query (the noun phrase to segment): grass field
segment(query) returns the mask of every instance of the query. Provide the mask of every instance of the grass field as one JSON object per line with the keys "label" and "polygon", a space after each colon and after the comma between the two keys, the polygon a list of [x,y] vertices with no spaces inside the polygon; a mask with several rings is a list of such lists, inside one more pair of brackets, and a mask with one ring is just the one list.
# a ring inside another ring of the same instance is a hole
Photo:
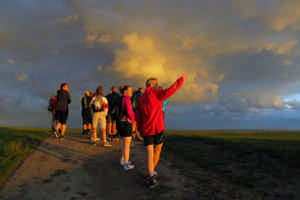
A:
{"label": "grass field", "polygon": [[[300,161],[299,157],[300,151],[300,131],[168,131],[167,134],[168,139],[167,142],[173,145],[168,146],[169,149],[195,161],[202,158],[199,154],[201,151],[201,143],[215,145],[224,150],[232,151],[239,156],[239,154],[245,154],[255,152],[267,153],[271,156],[279,158],[291,166],[297,167],[300,166]],[[222,160],[216,161],[214,162],[222,162]]]}
{"label": "grass field", "polygon": [[[241,188],[247,188],[251,191],[259,192],[261,196],[268,195],[278,199],[300,199],[300,194],[296,188],[300,186],[299,176],[300,158],[299,160],[300,150],[300,131],[167,131],[166,147],[165,151],[174,154],[182,159],[171,159],[175,166],[181,168],[183,172],[189,174],[189,176],[196,179],[199,175],[195,172],[202,169],[220,178],[214,180],[223,180],[223,182],[235,185]],[[195,163],[191,166],[188,166],[188,162]],[[200,177],[199,184],[202,181]]]}
{"label": "grass field", "polygon": [[49,129],[33,128],[12,128],[0,127],[0,185],[5,179],[19,164],[26,156],[29,153],[46,137],[49,135]]}

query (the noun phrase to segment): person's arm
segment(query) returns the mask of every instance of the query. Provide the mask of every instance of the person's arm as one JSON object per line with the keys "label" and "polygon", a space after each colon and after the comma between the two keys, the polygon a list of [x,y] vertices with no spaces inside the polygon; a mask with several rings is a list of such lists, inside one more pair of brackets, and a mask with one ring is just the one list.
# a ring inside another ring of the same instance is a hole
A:
{"label": "person's arm", "polygon": [[131,123],[134,123],[135,121],[135,115],[133,111],[132,104],[130,98],[127,98],[125,102],[125,108],[129,119]]}
{"label": "person's arm", "polygon": [[164,90],[157,92],[157,95],[158,99],[163,100],[167,99],[168,98],[174,94],[178,89],[180,89],[183,84],[185,79],[185,75],[182,76],[174,83],[168,88]]}
{"label": "person's arm", "polygon": [[92,110],[93,106],[95,97],[93,97],[90,102],[89,105],[89,106]]}
{"label": "person's arm", "polygon": [[108,113],[108,109],[109,105],[106,97],[103,97],[103,103],[102,107],[103,105],[103,110],[105,113],[106,116]]}

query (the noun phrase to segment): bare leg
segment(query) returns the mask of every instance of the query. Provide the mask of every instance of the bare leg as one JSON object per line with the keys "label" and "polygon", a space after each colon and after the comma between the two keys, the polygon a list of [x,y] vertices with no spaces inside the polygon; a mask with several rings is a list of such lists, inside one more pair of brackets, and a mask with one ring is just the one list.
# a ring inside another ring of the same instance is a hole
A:
{"label": "bare leg", "polygon": [[93,135],[94,141],[97,137],[97,128],[95,127],[93,127]]}
{"label": "bare leg", "polygon": [[112,126],[112,134],[115,135],[116,135],[117,132],[116,127],[116,121],[113,121]]}
{"label": "bare leg", "polygon": [[66,129],[66,124],[62,124],[61,129],[61,135],[64,136]]}
{"label": "bare leg", "polygon": [[124,149],[123,147],[124,154],[123,152],[124,156],[124,160],[127,164],[129,162],[130,154],[130,146],[132,138],[131,136],[129,137],[125,137],[123,138],[124,144]]}
{"label": "bare leg", "polygon": [[158,163],[160,158],[161,152],[163,146],[163,142],[162,144],[156,145],[155,144],[154,151],[154,155],[153,159],[154,165],[154,169],[155,169]]}
{"label": "bare leg", "polygon": [[101,128],[102,136],[104,142],[108,141],[106,139],[106,129],[105,128]]}
{"label": "bare leg", "polygon": [[148,145],[146,146],[147,152],[147,162],[148,172],[150,176],[153,176],[154,168],[154,145]]}

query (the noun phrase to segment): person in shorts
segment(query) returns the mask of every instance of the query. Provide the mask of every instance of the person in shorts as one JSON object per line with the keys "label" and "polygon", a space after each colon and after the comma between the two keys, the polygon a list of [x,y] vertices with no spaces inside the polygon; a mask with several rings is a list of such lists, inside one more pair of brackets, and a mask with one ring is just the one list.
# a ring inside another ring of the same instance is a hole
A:
{"label": "person in shorts", "polygon": [[102,138],[104,143],[104,147],[108,147],[112,146],[106,139],[106,118],[108,111],[108,102],[106,98],[106,97],[103,96],[103,90],[102,86],[100,86],[96,89],[96,93],[95,95],[92,99],[90,103],[90,107],[92,108],[93,112],[93,134],[90,139],[93,144],[99,139],[97,136],[97,131],[98,125],[100,125],[100,129],[102,133]]}
{"label": "person in shorts", "polygon": [[55,94],[52,94],[50,97],[49,102],[48,111],[51,112],[51,128],[54,133],[56,125],[55,111],[55,107],[57,99]]}
{"label": "person in shorts", "polygon": [[121,103],[121,98],[119,94],[118,95],[118,90],[116,87],[112,87],[111,92],[110,94],[106,96],[109,106],[107,118],[107,128],[108,136],[111,137],[111,140],[117,135],[116,122],[118,118],[119,114],[119,111]]}
{"label": "person in shorts", "polygon": [[91,99],[92,101],[91,92],[89,91],[85,91],[84,95],[81,100],[82,110],[81,115],[82,113],[83,128],[83,130],[82,134],[84,135],[88,135],[92,128],[92,115],[90,105]]}
{"label": "person in shorts", "polygon": [[135,114],[132,107],[131,97],[132,95],[132,88],[129,86],[124,86],[123,91],[122,90],[123,95],[121,103],[120,114],[117,127],[123,140],[122,153],[120,163],[124,168],[124,170],[129,170],[134,169],[135,166],[129,161],[130,155],[130,147],[132,139],[133,125],[135,122]]}
{"label": "person in shorts", "polygon": [[186,75],[183,75],[172,85],[167,89],[161,90],[158,89],[158,80],[155,78],[151,78],[146,81],[146,89],[144,94],[140,98],[138,104],[136,115],[137,127],[144,138],[144,145],[146,146],[147,156],[147,167],[149,175],[147,181],[150,188],[155,187],[158,183],[155,177],[157,173],[155,169],[159,161],[162,147],[164,142],[164,135],[165,125],[163,113],[162,108],[163,101],[171,96],[183,85]]}
{"label": "person in shorts", "polygon": [[[62,83],[60,87],[60,89],[57,93],[57,98],[55,116],[56,120],[58,121],[56,126],[55,135],[60,138],[63,139],[65,134],[66,128],[66,124],[68,117],[69,108],[68,107],[71,102],[71,99],[69,91],[68,84],[66,83]],[[60,136],[58,136],[58,133],[60,129]]]}

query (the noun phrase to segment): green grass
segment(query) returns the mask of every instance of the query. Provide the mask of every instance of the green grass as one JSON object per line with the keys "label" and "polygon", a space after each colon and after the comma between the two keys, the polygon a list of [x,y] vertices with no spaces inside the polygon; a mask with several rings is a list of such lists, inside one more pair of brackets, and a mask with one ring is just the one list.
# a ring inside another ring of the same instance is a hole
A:
{"label": "green grass", "polygon": [[20,163],[32,150],[38,146],[43,139],[49,135],[49,129],[35,128],[14,128],[0,127],[0,185],[6,179],[8,175],[14,171],[14,170]]}
{"label": "green grass", "polygon": [[217,163],[228,162],[225,160],[212,159],[214,158],[211,152],[201,151],[201,142],[217,146],[219,149],[233,152],[238,157],[235,159],[239,159],[239,155],[243,154],[247,154],[249,155],[254,152],[259,153],[265,153],[269,155],[280,159],[291,166],[300,166],[300,161],[299,157],[300,153],[300,131],[167,131],[167,137],[168,149],[196,162],[199,160],[199,162],[207,161],[210,166],[209,162]]}

